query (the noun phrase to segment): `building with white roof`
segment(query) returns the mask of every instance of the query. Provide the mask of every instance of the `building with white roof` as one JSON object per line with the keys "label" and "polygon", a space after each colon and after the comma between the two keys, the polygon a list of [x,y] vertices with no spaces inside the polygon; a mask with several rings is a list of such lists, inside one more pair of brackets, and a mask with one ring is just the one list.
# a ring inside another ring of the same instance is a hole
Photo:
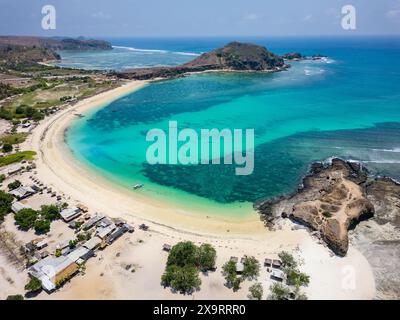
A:
{"label": "building with white roof", "polygon": [[79,208],[75,207],[70,207],[72,208],[68,208],[61,211],[60,214],[64,221],[67,222],[68,222],[76,218],[81,215],[81,211]]}
{"label": "building with white roof", "polygon": [[28,269],[28,273],[32,276],[40,280],[42,284],[43,289],[49,292],[53,291],[57,286],[70,277],[78,270],[79,266],[73,261],[67,257],[63,256],[57,257],[48,256],[35,264]]}
{"label": "building with white roof", "polygon": [[79,247],[67,255],[68,256],[66,257],[75,262],[79,260],[79,259],[88,260],[92,255],[93,257],[93,251],[88,249],[84,247]]}
{"label": "building with white roof", "polygon": [[28,197],[36,193],[31,187],[27,186],[21,186],[17,188],[9,192],[9,193],[13,195],[20,200]]}
{"label": "building with white roof", "polygon": [[14,202],[13,204],[12,202],[11,208],[12,212],[16,213],[23,209],[31,209],[31,207],[20,202]]}
{"label": "building with white roof", "polygon": [[102,241],[99,237],[96,236],[92,238],[84,243],[83,246],[84,247],[90,250],[94,250],[95,249],[100,245]]}

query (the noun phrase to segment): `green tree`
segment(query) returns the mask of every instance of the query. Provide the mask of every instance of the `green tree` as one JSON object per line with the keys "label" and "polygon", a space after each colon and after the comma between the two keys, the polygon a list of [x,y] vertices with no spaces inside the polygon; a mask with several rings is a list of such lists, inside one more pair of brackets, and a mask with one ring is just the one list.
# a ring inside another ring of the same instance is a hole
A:
{"label": "green tree", "polygon": [[281,251],[278,255],[280,259],[282,262],[282,267],[285,269],[292,269],[297,268],[297,263],[294,257],[289,253],[285,251]]}
{"label": "green tree", "polygon": [[42,206],[41,207],[40,214],[42,218],[47,219],[45,220],[53,221],[60,218],[60,210],[57,206],[53,205],[44,205]]}
{"label": "green tree", "polygon": [[167,262],[167,266],[175,265],[178,266],[182,267],[188,265],[195,265],[196,263],[196,256],[197,248],[192,242],[188,241],[186,242],[181,242],[172,247],[172,248],[169,254]]}
{"label": "green tree", "polygon": [[1,183],[5,180],[6,176],[4,174],[0,174],[0,183]]}
{"label": "green tree", "polygon": [[78,240],[70,240],[69,243],[69,247],[70,249],[74,249],[76,247],[77,241]]}
{"label": "green tree", "polygon": [[16,213],[15,214],[14,216],[16,224],[22,229],[24,230],[28,230],[33,227],[38,216],[38,214],[35,210],[28,208],[24,208],[26,209],[22,209]]}
{"label": "green tree", "polygon": [[246,256],[244,258],[243,266],[244,264],[243,277],[250,279],[253,279],[257,277],[259,275],[260,269],[260,264],[258,260],[254,257],[250,257]]}
{"label": "green tree", "polygon": [[60,257],[62,254],[62,250],[58,248],[58,249],[55,250],[55,257]]}
{"label": "green tree", "polygon": [[215,268],[216,254],[216,250],[209,244],[203,244],[198,248],[197,253],[197,263],[199,267],[202,271],[206,271]]}
{"label": "green tree", "polygon": [[16,180],[14,181],[9,184],[8,183],[8,188],[9,190],[13,190],[21,186],[21,182],[18,180]]}
{"label": "green tree", "polygon": [[307,274],[303,273],[296,269],[288,269],[286,273],[287,277],[287,283],[288,285],[292,285],[298,288],[302,286],[308,286],[310,278]]}
{"label": "green tree", "polygon": [[45,115],[42,112],[38,111],[36,112],[32,115],[32,119],[35,121],[39,121],[44,119]]}
{"label": "green tree", "polygon": [[36,233],[41,234],[48,233],[50,230],[50,221],[45,219],[39,219],[34,222],[34,228],[36,232]]}
{"label": "green tree", "polygon": [[260,283],[256,283],[251,286],[250,286],[249,290],[250,294],[249,295],[250,299],[252,299],[261,300],[263,295],[263,291],[262,284]]}
{"label": "green tree", "polygon": [[15,295],[11,295],[7,296],[6,300],[24,300],[24,298],[21,294],[17,294]]}
{"label": "green tree", "polygon": [[7,213],[10,212],[11,208],[11,205],[13,200],[13,196],[0,190],[0,220],[2,220]]}
{"label": "green tree", "polygon": [[222,272],[225,277],[226,283],[228,287],[232,287],[233,288],[236,284],[236,287],[241,284],[237,282],[236,267],[236,262],[232,260],[227,261],[222,267]]}
{"label": "green tree", "polygon": [[40,280],[34,277],[32,277],[28,283],[28,284],[25,285],[25,290],[27,290],[29,292],[34,292],[38,291],[42,288],[42,284]]}
{"label": "green tree", "polygon": [[232,287],[233,291],[237,291],[241,288],[240,285],[242,282],[242,278],[240,277],[235,276],[233,279],[232,283]]}
{"label": "green tree", "polygon": [[13,146],[11,144],[7,143],[5,143],[4,145],[3,143],[2,149],[3,153],[7,153],[12,151],[13,150]]}
{"label": "green tree", "polygon": [[182,267],[175,265],[171,265],[167,267],[165,272],[162,277],[162,281],[164,285],[171,286],[171,288],[177,291],[184,293],[189,293],[196,289],[200,287],[201,281],[198,275],[198,271],[195,266],[187,265]]}
{"label": "green tree", "polygon": [[269,300],[285,300],[289,298],[290,293],[290,289],[283,285],[279,283],[274,283],[271,287],[271,292],[269,298]]}

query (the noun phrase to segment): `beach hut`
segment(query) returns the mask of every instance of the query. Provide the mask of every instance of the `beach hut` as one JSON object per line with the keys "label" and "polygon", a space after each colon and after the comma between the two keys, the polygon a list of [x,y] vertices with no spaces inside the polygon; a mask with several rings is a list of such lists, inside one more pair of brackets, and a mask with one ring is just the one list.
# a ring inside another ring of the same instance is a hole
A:
{"label": "beach hut", "polygon": [[76,218],[81,215],[81,211],[79,208],[75,207],[70,207],[72,208],[68,208],[61,211],[60,214],[62,218],[65,222],[68,222]]}
{"label": "beach hut", "polygon": [[242,262],[238,262],[237,264],[236,262],[236,273],[238,274],[242,274],[244,270],[244,264]]}
{"label": "beach hut", "polygon": [[116,230],[109,235],[106,240],[107,244],[111,244],[120,237],[127,231],[124,227],[121,227]]}
{"label": "beach hut", "polygon": [[271,267],[272,265],[272,259],[266,258],[264,261],[264,266],[267,267]]}
{"label": "beach hut", "polygon": [[285,274],[284,273],[282,270],[274,269],[273,269],[271,273],[271,279],[276,280],[282,282],[284,279]]}
{"label": "beach hut", "polygon": [[277,268],[280,269],[282,264],[283,263],[279,260],[275,259],[272,261],[272,266],[273,268]]}
{"label": "beach hut", "polygon": [[20,202],[14,202],[11,206],[11,208],[12,212],[16,213],[23,209],[31,209],[31,207]]}
{"label": "beach hut", "polygon": [[11,191],[10,190],[10,194],[14,195],[17,199],[21,200],[26,198],[36,193],[31,187],[30,187],[21,186],[17,188]]}
{"label": "beach hut", "polygon": [[163,244],[163,250],[167,252],[171,251],[172,247],[171,245],[167,244]]}
{"label": "beach hut", "polygon": [[134,231],[134,227],[126,223],[122,226],[124,226],[126,228],[129,233],[133,233]]}

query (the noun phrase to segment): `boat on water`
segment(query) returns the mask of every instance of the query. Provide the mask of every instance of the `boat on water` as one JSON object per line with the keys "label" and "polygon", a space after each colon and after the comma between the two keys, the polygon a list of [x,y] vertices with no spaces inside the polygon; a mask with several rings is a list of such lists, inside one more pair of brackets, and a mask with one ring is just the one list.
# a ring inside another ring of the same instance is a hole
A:
{"label": "boat on water", "polygon": [[135,184],[133,187],[134,190],[136,190],[141,188],[145,185],[141,184]]}

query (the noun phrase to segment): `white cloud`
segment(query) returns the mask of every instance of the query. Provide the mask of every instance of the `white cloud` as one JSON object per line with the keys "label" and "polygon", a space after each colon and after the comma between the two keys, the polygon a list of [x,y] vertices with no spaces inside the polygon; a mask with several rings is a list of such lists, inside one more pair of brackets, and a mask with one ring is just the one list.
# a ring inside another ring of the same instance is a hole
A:
{"label": "white cloud", "polygon": [[400,9],[398,10],[391,10],[386,13],[386,16],[389,18],[399,18],[400,16]]}
{"label": "white cloud", "polygon": [[107,20],[111,19],[111,15],[108,14],[101,11],[97,12],[91,14],[92,18],[99,19]]}
{"label": "white cloud", "polygon": [[261,18],[262,17],[254,13],[249,13],[251,14],[248,14],[244,16],[243,16],[241,20],[244,21],[253,21],[257,20]]}

